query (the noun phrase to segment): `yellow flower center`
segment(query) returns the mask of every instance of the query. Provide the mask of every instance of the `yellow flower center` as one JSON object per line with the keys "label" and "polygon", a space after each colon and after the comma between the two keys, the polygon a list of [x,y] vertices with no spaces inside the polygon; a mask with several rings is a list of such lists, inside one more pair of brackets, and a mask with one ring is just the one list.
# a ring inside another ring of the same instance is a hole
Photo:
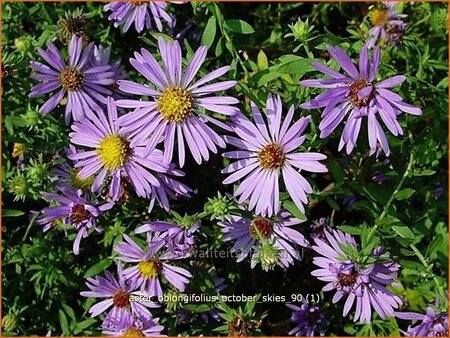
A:
{"label": "yellow flower center", "polygon": [[375,26],[381,26],[385,24],[388,21],[389,17],[387,10],[383,8],[375,8],[370,12],[369,16],[371,23]]}
{"label": "yellow flower center", "polygon": [[157,277],[158,276],[162,269],[162,264],[160,260],[156,258],[151,258],[150,260],[142,262],[139,263],[137,268],[141,276],[147,279],[152,279]]}
{"label": "yellow flower center", "polygon": [[187,90],[179,87],[170,87],[165,90],[161,96],[157,98],[157,108],[159,112],[166,121],[170,122],[181,123],[191,115],[193,106],[193,100],[189,94]]}
{"label": "yellow flower center", "polygon": [[266,238],[270,236],[273,230],[273,226],[272,223],[269,219],[262,217],[257,217],[251,222],[250,227],[250,235],[255,239],[259,239],[261,235],[262,236]]}
{"label": "yellow flower center", "polygon": [[64,68],[59,77],[60,82],[62,86],[65,90],[71,91],[75,91],[80,89],[83,87],[85,79],[85,75],[80,71],[72,67],[69,66]]}
{"label": "yellow flower center", "polygon": [[121,334],[121,336],[136,337],[143,337],[145,336],[141,331],[134,327],[133,327],[125,331]]}
{"label": "yellow flower center", "polygon": [[258,159],[260,164],[263,169],[276,169],[280,168],[283,164],[285,159],[285,155],[281,146],[275,143],[267,144],[263,149],[261,149],[258,154]]}
{"label": "yellow flower center", "polygon": [[99,144],[96,150],[104,167],[110,170],[115,170],[120,168],[124,166],[129,159],[133,154],[129,141],[121,135],[115,134],[113,135],[109,135],[103,138]]}
{"label": "yellow flower center", "polygon": [[70,182],[74,189],[80,189],[84,191],[89,191],[94,180],[94,177],[89,177],[85,179],[80,178],[78,174],[79,170],[79,169],[74,168],[71,172],[70,177]]}
{"label": "yellow flower center", "polygon": [[351,103],[355,106],[360,107],[367,106],[372,98],[373,98],[373,94],[370,94],[365,98],[361,100],[358,96],[359,91],[364,88],[370,86],[370,82],[366,80],[362,79],[355,81],[350,85],[349,99]]}

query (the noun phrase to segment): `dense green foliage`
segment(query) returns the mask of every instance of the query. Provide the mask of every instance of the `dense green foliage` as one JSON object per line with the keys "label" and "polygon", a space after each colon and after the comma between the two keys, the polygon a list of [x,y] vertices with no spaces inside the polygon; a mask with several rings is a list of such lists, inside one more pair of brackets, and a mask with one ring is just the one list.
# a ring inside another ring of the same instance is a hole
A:
{"label": "dense green foliage", "polygon": [[[69,144],[68,135],[70,129],[64,124],[63,107],[43,117],[38,111],[45,98],[29,99],[28,95],[32,86],[30,61],[41,59],[36,50],[53,40],[60,49],[65,45],[64,31],[58,23],[70,12],[80,10],[85,18],[81,31],[91,41],[112,46],[113,59],[122,59],[128,77],[138,82],[144,81],[127,61],[141,46],[156,52],[156,38],[163,34],[146,31],[138,35],[133,29],[124,34],[109,22],[102,3],[36,3],[2,2],[2,29],[2,314],[10,320],[3,323],[4,335],[45,335],[49,331],[54,335],[98,335],[99,318],[89,318],[88,309],[95,301],[78,295],[85,290],[85,278],[97,275],[107,269],[115,271],[113,246],[146,220],[170,220],[176,217],[158,207],[150,214],[146,213],[148,202],[131,196],[129,202],[115,207],[101,218],[104,233],[94,233],[84,240],[80,256],[73,255],[72,244],[76,234],[59,225],[45,234],[36,222],[37,212],[49,204],[38,192],[55,190],[51,170],[65,159],[58,155]],[[356,150],[349,156],[337,151],[340,131],[325,139],[318,138],[320,112],[296,110],[296,117],[310,114],[313,118],[304,147],[327,154],[328,174],[309,176],[315,187],[305,214],[301,214],[287,196],[282,196],[284,206],[296,216],[308,219],[297,228],[308,238],[312,221],[325,217],[327,224],[354,235],[364,248],[383,245],[401,266],[399,278],[394,291],[405,299],[404,311],[423,312],[436,297],[444,298],[448,276],[448,166],[448,38],[447,5],[443,3],[402,3],[404,13],[408,14],[407,29],[399,45],[383,47],[379,76],[383,78],[403,73],[408,78],[397,91],[407,102],[422,108],[423,116],[403,115],[398,119],[406,135],[395,137],[387,132],[392,151],[388,161],[369,155],[366,132],[363,126]],[[188,60],[201,43],[210,47],[204,71],[232,64],[227,77],[240,83],[229,93],[241,101],[240,108],[248,113],[250,99],[263,108],[268,92],[281,95],[285,107],[307,101],[320,91],[298,86],[299,79],[316,78],[317,72],[310,66],[311,60],[330,61],[325,45],[340,45],[353,58],[357,57],[370,27],[368,19],[369,3],[196,3],[170,5],[168,10],[178,18],[172,37],[187,25],[191,26],[182,44]],[[212,270],[228,284],[224,294],[264,295],[269,294],[284,295],[288,303],[295,294],[320,294],[319,305],[329,320],[328,335],[397,335],[409,325],[407,321],[374,319],[371,324],[354,324],[350,315],[342,320],[342,304],[332,305],[330,294],[320,292],[324,284],[311,275],[313,251],[305,248],[303,260],[285,270],[279,268],[266,272],[258,266],[251,270],[248,259],[236,264],[235,258],[206,257],[191,261],[191,271],[194,275],[187,292],[197,293],[213,293]],[[241,305],[243,320],[248,321],[248,335],[287,335],[293,324],[288,320],[292,312],[281,302],[260,302],[255,304],[220,304],[221,322],[210,321],[206,324],[195,314],[211,309],[214,304],[172,304],[156,311],[168,335],[226,335]],[[230,243],[224,243],[217,221],[221,212],[211,200],[232,192],[234,187],[221,184],[224,177],[219,171],[229,162],[217,154],[199,166],[190,157],[183,169],[186,173],[184,182],[194,189],[193,197],[170,202],[173,210],[180,215],[194,215],[202,220],[202,227],[196,237],[197,250],[229,250]],[[187,311],[188,320],[180,323],[179,308]],[[308,20],[305,28],[297,19]]]}

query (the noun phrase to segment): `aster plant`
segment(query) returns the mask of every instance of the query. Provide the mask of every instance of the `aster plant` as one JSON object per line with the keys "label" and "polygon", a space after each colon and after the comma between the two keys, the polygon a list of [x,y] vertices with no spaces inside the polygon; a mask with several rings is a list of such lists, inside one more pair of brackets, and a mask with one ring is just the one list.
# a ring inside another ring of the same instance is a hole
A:
{"label": "aster plant", "polygon": [[162,21],[166,21],[170,28],[174,25],[174,20],[170,14],[166,11],[167,3],[162,1],[144,1],[142,2],[113,2],[109,3],[104,6],[105,11],[111,12],[108,17],[109,20],[114,22],[114,27],[117,27],[123,24],[123,31],[127,32],[134,22],[135,31],[139,33],[143,31],[144,29],[155,30],[155,27],[160,33],[163,29]]}
{"label": "aster plant", "polygon": [[158,241],[149,233],[147,236],[147,246],[145,250],[143,249],[134,241],[128,236],[124,234],[124,240],[115,247],[115,251],[119,254],[118,260],[122,262],[136,264],[125,269],[124,274],[129,284],[140,289],[145,292],[150,296],[162,297],[163,293],[161,286],[160,279],[162,276],[173,286],[183,293],[192,276],[189,271],[181,267],[168,264],[171,260],[177,260],[188,257],[186,255],[182,256],[169,251],[163,252],[164,242]]}
{"label": "aster plant", "polygon": [[136,229],[135,234],[150,232],[155,239],[154,242],[160,241],[163,242],[168,251],[176,255],[178,254],[183,255],[190,254],[190,252],[194,247],[195,239],[194,234],[200,227],[202,223],[198,220],[194,220],[190,222],[178,222],[175,224],[170,222],[156,221],[148,222]]}
{"label": "aster plant", "polygon": [[103,323],[102,328],[102,333],[107,336],[129,336],[134,337],[163,336],[162,332],[165,328],[157,322],[159,322],[159,318],[147,318],[142,316],[138,319],[130,316],[127,316],[123,322],[117,320],[113,320],[109,322]]}
{"label": "aster plant", "polygon": [[38,52],[48,65],[35,61],[31,61],[31,67],[36,73],[31,76],[32,79],[43,82],[33,87],[29,96],[32,97],[38,97],[52,92],[51,97],[40,107],[39,111],[44,114],[50,113],[61,101],[66,95],[67,101],[65,108],[65,123],[69,124],[71,117],[75,120],[79,120],[85,116],[85,111],[100,110],[98,103],[106,103],[106,97],[113,93],[106,87],[114,83],[113,74],[109,65],[97,66],[91,66],[91,60],[94,46],[93,42],[83,49],[83,38],[74,35],[70,41],[69,48],[69,58],[68,63],[64,60],[59,50],[50,42],[47,43],[47,51],[39,48]]}
{"label": "aster plant", "polygon": [[117,60],[111,61],[111,46],[106,47],[102,45],[95,45],[92,58],[91,63],[93,67],[98,67],[110,65],[111,67],[112,77],[114,81],[108,88],[113,94],[112,96],[117,99],[125,94],[118,89],[117,81],[120,80],[125,79],[124,72],[124,67],[121,62],[121,60]]}
{"label": "aster plant", "polygon": [[172,161],[174,149],[177,143],[179,165],[183,168],[185,161],[185,141],[195,161],[199,164],[209,159],[209,152],[217,153],[217,146],[225,148],[225,142],[206,122],[212,123],[229,130],[224,123],[202,112],[204,110],[210,111],[225,115],[235,115],[239,110],[231,105],[239,102],[236,98],[229,96],[215,96],[214,93],[235,87],[236,81],[223,81],[210,84],[206,84],[228,72],[230,67],[226,66],[219,68],[196,81],[194,79],[206,59],[207,47],[202,46],[195,52],[184,73],[182,71],[182,52],[178,41],[168,42],[159,37],[158,42],[158,50],[163,62],[163,69],[154,58],[146,49],[141,49],[141,54],[135,52],[134,57],[129,60],[134,68],[149,81],[148,86],[125,80],[118,81],[120,90],[130,94],[150,96],[151,101],[133,100],[117,100],[117,106],[136,109],[118,119],[118,123],[122,126],[123,130],[140,139],[150,138],[150,147],[157,143],[164,141],[164,160],[167,164]]}
{"label": "aster plant", "polygon": [[112,200],[117,201],[120,196],[122,180],[130,182],[138,196],[150,199],[149,211],[157,200],[161,206],[167,210],[169,209],[169,197],[175,198],[179,196],[189,196],[190,189],[169,176],[183,176],[182,172],[174,168],[174,165],[163,163],[163,157],[162,152],[154,148],[149,152],[142,140],[137,140],[117,125],[117,108],[113,99],[109,97],[107,107],[107,116],[102,111],[95,113],[86,111],[86,118],[72,124],[71,143],[92,149],[86,151],[78,152],[69,156],[72,160],[76,161],[75,168],[79,169],[78,176],[82,179],[95,176],[91,189],[94,192],[99,191],[105,185],[109,185],[109,193]]}
{"label": "aster plant", "polygon": [[378,121],[378,115],[390,132],[395,136],[402,135],[403,131],[396,117],[404,112],[414,115],[422,115],[422,110],[405,102],[402,97],[389,89],[404,83],[406,77],[402,75],[394,76],[378,82],[376,78],[380,62],[381,53],[379,48],[374,49],[370,59],[368,47],[363,47],[360,53],[359,64],[359,71],[350,58],[341,48],[328,46],[327,50],[342,69],[342,73],[320,63],[313,62],[312,66],[322,73],[330,77],[330,79],[317,79],[300,81],[300,86],[326,89],[326,91],[320,94],[313,99],[300,106],[305,109],[312,109],[325,108],[321,115],[322,119],[319,126],[321,139],[329,136],[346,117],[346,122],[341,137],[338,149],[341,150],[345,145],[347,154],[351,153],[356,145],[363,119],[367,119],[368,138],[371,154],[376,153],[378,141],[386,156],[390,154],[389,144],[383,129]]}
{"label": "aster plant", "polygon": [[397,312],[396,317],[407,320],[415,321],[417,325],[410,325],[405,333],[405,336],[423,337],[427,336],[444,337],[449,337],[448,316],[448,310],[439,310],[437,306],[430,305],[427,309],[425,314],[416,313],[412,312]]}
{"label": "aster plant", "polygon": [[303,212],[305,211],[304,205],[308,202],[307,195],[313,191],[310,184],[298,170],[313,172],[327,172],[327,167],[318,161],[327,159],[325,155],[313,152],[299,152],[298,148],[302,145],[305,139],[304,132],[310,121],[310,116],[302,117],[292,124],[294,113],[293,104],[282,122],[282,104],[280,96],[274,97],[269,93],[266,106],[266,118],[264,118],[256,104],[251,103],[252,114],[255,122],[254,124],[242,113],[233,116],[230,126],[237,137],[228,135],[224,136],[227,143],[238,148],[238,150],[226,152],[223,157],[235,160],[221,172],[230,175],[222,182],[229,185],[241,179],[241,183],[234,193],[240,203],[249,200],[249,210],[255,210],[256,214],[269,217],[278,213],[280,209],[280,179],[281,177],[290,196],[298,208]]}
{"label": "aster plant", "polygon": [[367,43],[367,48],[372,48],[380,41],[385,43],[396,44],[404,33],[406,26],[404,19],[408,18],[406,14],[401,14],[398,9],[400,3],[396,2],[380,2],[375,4],[369,13],[369,19],[373,26],[369,31],[371,38]]}
{"label": "aster plant", "polygon": [[[94,298],[106,298],[91,307],[89,311],[92,317],[96,317],[109,309],[103,321],[103,327],[111,329],[116,328],[120,328],[125,329],[129,323],[134,323],[133,318],[145,318],[148,320],[152,318],[149,308],[155,308],[159,306],[156,303],[146,300],[146,294],[138,290],[133,286],[128,283],[123,273],[120,263],[117,267],[117,278],[111,272],[106,271],[103,276],[98,276],[94,278],[88,278],[86,284],[90,291],[80,292],[80,296]],[[133,301],[130,301],[131,297],[133,297]]]}
{"label": "aster plant", "polygon": [[325,316],[321,311],[319,307],[314,305],[314,306],[309,305],[305,300],[299,306],[292,304],[286,304],[286,306],[292,310],[291,320],[295,326],[288,334],[298,336],[324,336],[326,332],[326,328],[328,324],[328,322]]}
{"label": "aster plant", "polygon": [[113,207],[113,203],[109,202],[101,204],[88,201],[83,195],[82,190],[75,191],[67,189],[61,189],[59,194],[41,192],[42,196],[48,200],[55,201],[59,205],[44,208],[41,212],[43,216],[38,219],[37,223],[43,225],[44,232],[50,230],[56,222],[61,221],[65,224],[70,226],[77,230],[77,235],[73,244],[73,251],[75,255],[79,255],[79,250],[81,239],[87,237],[91,228],[100,233],[101,228],[97,226],[96,219],[106,211]]}
{"label": "aster plant", "polygon": [[286,268],[294,263],[294,260],[301,260],[301,256],[297,246],[308,247],[309,243],[300,232],[291,228],[303,222],[295,218],[285,211],[281,211],[279,214],[271,218],[254,215],[253,218],[244,216],[230,215],[226,221],[218,223],[222,228],[224,234],[223,241],[231,241],[235,242],[230,252],[238,253],[237,262],[240,262],[250,255],[253,257],[251,263],[252,269],[259,261],[265,270],[271,269],[276,265]]}
{"label": "aster plant", "polygon": [[312,271],[312,275],[327,283],[321,290],[326,291],[336,291],[332,299],[333,304],[345,298],[343,317],[347,316],[351,308],[356,302],[356,308],[354,318],[355,322],[369,323],[372,319],[372,309],[374,309],[382,319],[394,317],[394,310],[403,304],[400,298],[385,287],[392,285],[396,277],[400,266],[389,258],[382,247],[376,248],[369,254],[359,250],[353,237],[338,230],[325,230],[326,239],[314,238],[315,244],[311,248],[321,256],[314,257],[313,262],[319,269]]}

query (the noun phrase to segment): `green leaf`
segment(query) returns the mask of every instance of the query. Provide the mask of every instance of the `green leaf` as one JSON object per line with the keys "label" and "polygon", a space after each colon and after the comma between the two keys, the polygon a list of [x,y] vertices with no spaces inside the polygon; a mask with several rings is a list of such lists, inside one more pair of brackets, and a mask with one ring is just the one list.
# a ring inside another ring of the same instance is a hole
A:
{"label": "green leaf", "polygon": [[283,207],[287,209],[293,216],[300,220],[306,220],[306,217],[298,208],[292,201],[284,201],[283,203]]}
{"label": "green leaf", "polygon": [[361,234],[361,230],[360,227],[346,225],[343,225],[336,227],[346,233],[350,234],[351,235],[359,235]]}
{"label": "green leaf", "polygon": [[391,228],[395,231],[394,232],[398,234],[401,238],[414,240],[415,238],[415,236],[413,232],[406,226],[394,226]]}
{"label": "green leaf", "polygon": [[441,234],[439,234],[439,235],[435,237],[428,247],[425,255],[426,257],[430,257],[438,251],[439,247],[443,244],[444,240],[444,236]]}
{"label": "green leaf", "polygon": [[276,68],[276,71],[285,74],[299,75],[301,76],[308,72],[314,70],[311,65],[312,60],[308,59],[300,59],[292,61],[282,64]]}
{"label": "green leaf", "polygon": [[251,25],[246,22],[242,20],[232,19],[228,20],[224,20],[224,27],[228,30],[236,33],[245,34],[250,34],[254,33],[254,30]]}
{"label": "green leaf", "polygon": [[436,172],[436,171],[429,169],[417,169],[419,170],[415,170],[413,173],[414,176],[430,176],[435,174]]}
{"label": "green leaf", "polygon": [[62,304],[62,306],[67,314],[69,315],[69,317],[75,321],[77,320],[74,312],[72,308],[65,304]]}
{"label": "green leaf", "polygon": [[187,304],[183,305],[183,309],[194,313],[201,313],[206,312],[210,310],[214,307],[214,303],[209,303],[211,304]]}
{"label": "green leaf", "polygon": [[63,335],[69,335],[69,329],[68,322],[66,316],[62,310],[60,308],[58,311],[58,315],[61,328],[62,329]]}
{"label": "green leaf", "polygon": [[204,30],[201,40],[201,45],[205,45],[209,48],[211,47],[214,41],[216,33],[217,26],[216,23],[216,18],[213,16],[211,16],[208,21]]}
{"label": "green leaf", "polygon": [[96,323],[96,320],[91,318],[83,321],[76,324],[76,329],[74,333],[76,334],[81,332],[91,326]]}
{"label": "green leaf", "polygon": [[218,57],[223,53],[223,39],[224,38],[220,37],[216,45],[215,52],[215,56]]}
{"label": "green leaf", "polygon": [[85,271],[84,278],[86,278],[91,277],[100,273],[107,269],[112,263],[112,260],[108,258],[106,258],[90,267],[86,272]]}
{"label": "green leaf", "polygon": [[262,49],[261,49],[258,54],[257,58],[257,62],[258,68],[260,71],[268,68],[269,66],[268,59],[266,55]]}
{"label": "green leaf", "polygon": [[339,211],[340,209],[339,205],[338,204],[335,200],[328,196],[327,195],[325,199],[328,204],[335,210]]}
{"label": "green leaf", "polygon": [[282,74],[278,72],[274,71],[270,69],[266,69],[257,73],[253,76],[250,79],[253,84],[257,86],[261,86],[280,77]]}
{"label": "green leaf", "polygon": [[327,161],[327,168],[328,168],[335,179],[336,183],[335,188],[339,187],[340,186],[344,183],[344,180],[346,177],[345,173],[342,167],[336,160],[332,159],[331,159]]}
{"label": "green leaf", "polygon": [[415,192],[415,190],[410,188],[406,188],[399,191],[394,194],[394,198],[398,200],[402,200],[409,199]]}
{"label": "green leaf", "polygon": [[[166,34],[157,32],[150,33],[154,38],[158,40],[159,38],[163,38],[164,41],[169,42],[173,42],[174,40],[171,36]],[[143,40],[145,39],[143,38],[142,38]]]}
{"label": "green leaf", "polygon": [[18,217],[24,215],[24,212],[20,210],[7,209],[3,209],[2,214],[3,217]]}

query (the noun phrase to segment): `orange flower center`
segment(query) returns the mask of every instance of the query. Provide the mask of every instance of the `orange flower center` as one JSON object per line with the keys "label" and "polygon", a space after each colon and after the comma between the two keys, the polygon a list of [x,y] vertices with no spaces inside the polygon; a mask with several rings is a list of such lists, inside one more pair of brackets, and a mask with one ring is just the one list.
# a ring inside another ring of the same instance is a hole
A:
{"label": "orange flower center", "polygon": [[71,215],[70,215],[73,222],[78,223],[83,221],[87,219],[91,216],[91,213],[87,210],[85,209],[84,205],[80,204],[78,204],[74,206],[71,211]]}
{"label": "orange flower center", "polygon": [[124,308],[129,306],[130,304],[129,298],[129,294],[121,290],[120,290],[116,292],[116,293],[113,297],[113,305],[118,308]]}
{"label": "orange flower center", "polygon": [[68,66],[69,67],[64,68],[59,77],[60,82],[62,86],[65,90],[71,91],[75,91],[80,89],[83,87],[85,79],[85,75],[81,72],[72,67]]}
{"label": "orange flower center", "polygon": [[258,159],[260,164],[263,169],[276,169],[280,168],[283,164],[285,159],[285,155],[281,146],[275,143],[267,144],[263,149],[261,149],[258,154]]}
{"label": "orange flower center", "polygon": [[262,236],[266,238],[271,235],[273,230],[273,226],[272,222],[268,219],[263,217],[257,217],[251,222],[250,227],[250,235],[255,239],[259,239],[261,235]]}
{"label": "orange flower center", "polygon": [[353,287],[357,280],[358,274],[356,271],[353,271],[352,273],[348,275],[346,274],[341,274],[337,283],[344,287]]}
{"label": "orange flower center", "polygon": [[349,95],[350,101],[354,106],[359,107],[364,107],[368,105],[370,101],[373,97],[372,93],[368,95],[368,96],[361,100],[358,96],[359,91],[364,88],[370,86],[370,82],[366,80],[362,79],[355,81],[350,85],[350,91]]}

